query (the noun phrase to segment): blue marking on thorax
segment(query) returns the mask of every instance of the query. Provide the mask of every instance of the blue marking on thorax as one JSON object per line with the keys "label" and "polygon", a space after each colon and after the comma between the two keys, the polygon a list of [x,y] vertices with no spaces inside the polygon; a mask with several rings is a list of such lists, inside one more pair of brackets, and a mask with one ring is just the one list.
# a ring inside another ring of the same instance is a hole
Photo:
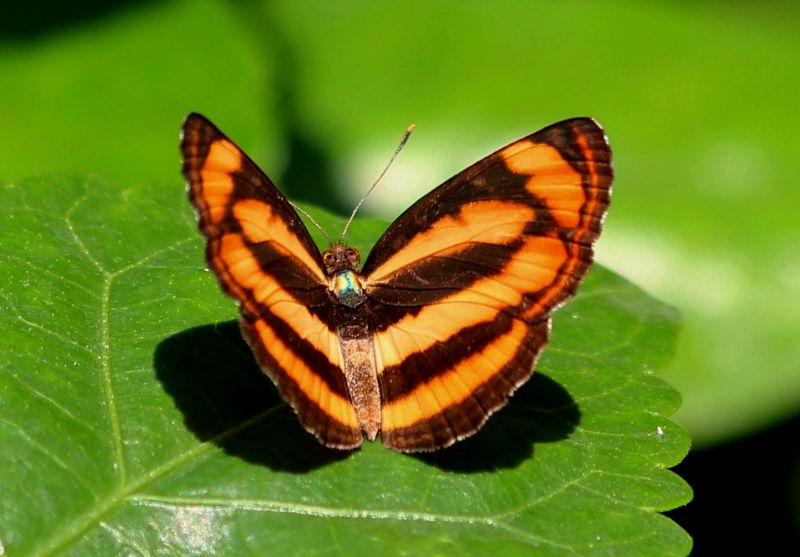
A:
{"label": "blue marking on thorax", "polygon": [[358,278],[354,272],[349,270],[344,270],[336,273],[332,278],[332,290],[335,295],[341,304],[355,309],[365,301],[365,294]]}

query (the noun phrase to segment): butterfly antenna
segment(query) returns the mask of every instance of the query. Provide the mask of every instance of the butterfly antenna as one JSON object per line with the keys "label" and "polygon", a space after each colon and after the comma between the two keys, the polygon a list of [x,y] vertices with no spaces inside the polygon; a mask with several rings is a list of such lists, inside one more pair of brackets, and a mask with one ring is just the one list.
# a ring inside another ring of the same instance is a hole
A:
{"label": "butterfly antenna", "polygon": [[415,127],[415,124],[410,124],[406,130],[399,144],[391,157],[377,178],[355,206],[340,236],[340,242],[343,242],[349,228],[357,212],[384,176],[397,157],[403,149]]}
{"label": "butterfly antenna", "polygon": [[324,236],[327,240],[330,245],[334,245],[333,244],[332,240],[323,227],[305,210],[291,201],[287,200],[290,205],[297,211],[306,217]]}

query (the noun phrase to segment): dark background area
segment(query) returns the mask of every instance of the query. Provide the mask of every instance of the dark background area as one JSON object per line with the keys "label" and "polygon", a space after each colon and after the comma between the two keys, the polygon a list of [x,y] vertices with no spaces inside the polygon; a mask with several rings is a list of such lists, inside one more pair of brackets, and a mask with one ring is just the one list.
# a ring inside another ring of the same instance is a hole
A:
{"label": "dark background area", "polygon": [[800,479],[797,473],[800,457],[796,441],[800,438],[800,416],[760,433],[716,446],[693,451],[674,470],[694,488],[694,500],[686,506],[667,513],[694,537],[693,556],[734,555],[790,556],[800,554],[800,536],[797,531],[800,520]]}

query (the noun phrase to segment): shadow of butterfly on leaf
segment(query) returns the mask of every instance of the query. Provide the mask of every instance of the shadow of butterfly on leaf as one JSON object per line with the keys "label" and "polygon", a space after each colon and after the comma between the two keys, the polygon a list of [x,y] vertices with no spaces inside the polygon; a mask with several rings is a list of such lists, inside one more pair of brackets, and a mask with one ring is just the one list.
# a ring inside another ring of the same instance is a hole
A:
{"label": "shadow of butterfly on leaf", "polygon": [[184,417],[185,426],[202,442],[210,442],[232,455],[277,471],[304,473],[348,457],[350,453],[327,449],[302,429],[293,411],[285,404],[274,386],[259,368],[242,336],[237,321],[231,321],[187,329],[161,341],[154,352],[154,366],[158,379]]}
{"label": "shadow of butterfly on leaf", "polygon": [[[183,416],[186,427],[202,442],[211,442],[230,455],[278,471],[305,473],[358,454],[326,448],[302,429],[293,411],[285,404],[274,386],[258,367],[235,321],[187,329],[161,341],[154,354],[154,365],[158,379]],[[562,386],[544,374],[537,372],[527,384],[519,389],[506,407],[500,411],[474,436],[449,448],[431,453],[416,453],[407,456],[446,471],[468,473],[515,467],[534,456],[535,444],[555,442],[567,438],[580,423],[580,412],[576,403]]]}

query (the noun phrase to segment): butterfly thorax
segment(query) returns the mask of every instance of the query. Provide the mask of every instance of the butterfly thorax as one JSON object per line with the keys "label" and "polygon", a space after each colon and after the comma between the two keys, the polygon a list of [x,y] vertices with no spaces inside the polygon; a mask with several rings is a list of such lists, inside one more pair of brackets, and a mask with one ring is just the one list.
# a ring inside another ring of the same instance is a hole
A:
{"label": "butterfly thorax", "polygon": [[352,308],[360,306],[365,300],[365,294],[358,273],[358,268],[360,257],[358,250],[338,242],[323,253],[323,261],[329,281],[329,288],[340,304]]}

